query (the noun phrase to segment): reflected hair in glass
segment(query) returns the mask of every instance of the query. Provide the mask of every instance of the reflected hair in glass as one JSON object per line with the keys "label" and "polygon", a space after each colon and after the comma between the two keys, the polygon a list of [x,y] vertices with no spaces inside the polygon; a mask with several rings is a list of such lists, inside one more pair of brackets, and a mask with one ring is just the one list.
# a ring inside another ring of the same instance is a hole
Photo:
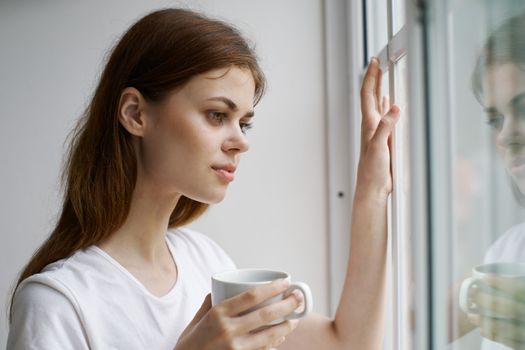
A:
{"label": "reflected hair in glass", "polygon": [[483,81],[486,71],[490,66],[511,63],[515,64],[520,67],[525,71],[525,13],[509,18],[492,32],[485,42],[483,47],[477,58],[475,66],[472,75],[472,89],[478,101],[483,102]]}

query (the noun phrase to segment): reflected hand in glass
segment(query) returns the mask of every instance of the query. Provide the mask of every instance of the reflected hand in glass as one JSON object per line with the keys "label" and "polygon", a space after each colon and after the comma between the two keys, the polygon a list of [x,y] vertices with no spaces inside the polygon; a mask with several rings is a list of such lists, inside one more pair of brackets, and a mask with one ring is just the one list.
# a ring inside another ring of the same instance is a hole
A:
{"label": "reflected hand in glass", "polygon": [[[475,309],[468,314],[471,322],[480,328],[482,336],[486,338],[505,345],[513,349],[525,349],[525,275],[516,276],[503,275],[493,273],[483,275],[480,281],[469,285],[468,296],[468,303],[472,305]],[[517,267],[521,265],[521,269],[525,271],[525,264],[513,264]]]}

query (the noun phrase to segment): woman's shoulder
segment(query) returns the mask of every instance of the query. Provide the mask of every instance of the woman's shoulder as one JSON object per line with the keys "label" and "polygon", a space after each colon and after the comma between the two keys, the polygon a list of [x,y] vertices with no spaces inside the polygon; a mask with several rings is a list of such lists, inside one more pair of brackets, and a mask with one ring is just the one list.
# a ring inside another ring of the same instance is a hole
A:
{"label": "woman's shoulder", "polygon": [[17,288],[13,299],[10,329],[8,339],[8,348],[18,349],[27,348],[52,349],[88,349],[87,343],[83,336],[84,330],[80,316],[81,308],[74,286],[70,284],[71,280],[67,278],[68,267],[72,264],[68,259],[62,259],[49,265],[41,272],[24,279]]}
{"label": "woman's shoulder", "polygon": [[521,223],[511,227],[490,246],[485,256],[485,262],[525,262],[525,223]]}
{"label": "woman's shoulder", "polygon": [[[67,282],[60,278],[56,271],[61,269],[54,264],[54,270],[45,271],[35,274],[23,280],[17,287],[14,295],[12,308],[13,312],[13,319],[25,323],[28,317],[32,319],[43,319],[51,317],[52,310],[62,310],[59,314],[66,315],[74,315],[78,308],[78,304],[74,293],[68,286]],[[66,312],[66,310],[72,310],[72,312]]]}
{"label": "woman's shoulder", "polygon": [[497,245],[505,245],[525,241],[525,222],[523,223],[517,224],[509,228],[502,236],[498,238],[494,244]]}
{"label": "woman's shoulder", "polygon": [[89,287],[89,279],[98,271],[102,271],[101,264],[101,260],[91,248],[77,251],[70,256],[51,263],[44,267],[41,272],[35,274],[23,280],[17,289],[17,293],[23,289],[28,293],[38,293],[53,290],[61,294],[72,298],[74,293],[73,290]]}
{"label": "woman's shoulder", "polygon": [[12,349],[88,349],[87,341],[83,338],[84,329],[79,316],[79,308],[74,299],[64,286],[59,282],[50,278],[34,277],[32,276],[24,281],[18,288],[13,301],[7,348]]}
{"label": "woman's shoulder", "polygon": [[70,304],[74,302],[74,298],[70,290],[65,283],[51,274],[46,272],[33,275],[23,280],[17,288],[16,291],[14,300],[15,304],[21,305],[25,307],[30,307],[34,305],[45,305],[51,308],[60,305]]}

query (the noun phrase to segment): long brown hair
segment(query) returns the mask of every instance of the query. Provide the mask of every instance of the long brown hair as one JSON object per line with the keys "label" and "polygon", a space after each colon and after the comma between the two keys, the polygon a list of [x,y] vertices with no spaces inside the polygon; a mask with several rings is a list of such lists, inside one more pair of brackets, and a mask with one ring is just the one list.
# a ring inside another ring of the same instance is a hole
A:
{"label": "long brown hair", "polygon": [[[86,248],[105,239],[122,225],[128,214],[137,175],[137,165],[130,135],[120,124],[117,115],[120,96],[123,89],[131,86],[137,88],[148,101],[161,101],[170,92],[186,83],[194,76],[213,69],[235,66],[251,70],[255,83],[255,105],[264,93],[265,80],[253,50],[237,29],[228,24],[185,9],[164,9],[150,13],[131,26],[112,51],[90,103],[71,135],[68,153],[62,174],[64,193],[62,209],[55,228],[45,242],[41,245],[21,272],[14,291],[24,279],[41,271],[48,264],[71,255],[77,250]],[[170,228],[184,225],[197,218],[207,209],[208,205],[185,197],[181,197],[170,217],[169,224]],[[11,300],[10,319],[12,315],[13,292]]]}

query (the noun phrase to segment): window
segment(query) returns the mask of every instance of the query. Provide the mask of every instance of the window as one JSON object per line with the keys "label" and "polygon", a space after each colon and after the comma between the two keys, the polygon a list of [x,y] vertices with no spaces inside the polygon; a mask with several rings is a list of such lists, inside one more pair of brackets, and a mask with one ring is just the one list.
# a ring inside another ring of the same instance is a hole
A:
{"label": "window", "polygon": [[[354,176],[359,154],[360,120],[359,98],[360,81],[367,63],[373,55],[380,58],[383,72],[383,92],[402,108],[402,122],[398,124],[393,140],[396,157],[394,161],[394,177],[404,181],[396,181],[389,209],[390,226],[389,262],[388,313],[385,340],[385,349],[406,350],[409,337],[409,279],[408,275],[409,239],[409,172],[408,133],[409,119],[407,113],[407,34],[405,22],[405,2],[401,0],[366,0],[362,1],[325,1],[327,56],[327,82],[330,185],[330,253],[331,311],[335,312],[345,274],[347,258],[346,238],[351,202]],[[340,115],[350,116],[342,126]]]}
{"label": "window", "polygon": [[[499,332],[491,319],[485,323],[484,339],[479,326],[472,324],[461,309],[475,297],[467,287],[466,299],[459,297],[460,287],[478,265],[493,262],[508,262],[525,276],[525,169],[525,131],[524,102],[509,95],[513,88],[519,97],[525,92],[525,28],[525,3],[521,0],[498,2],[471,0],[364,0],[336,2],[347,6],[332,12],[332,19],[346,13],[346,27],[340,27],[349,48],[341,53],[348,65],[339,64],[339,68],[348,72],[348,80],[344,82],[350,97],[346,108],[349,116],[359,115],[358,102],[359,80],[371,56],[380,57],[383,71],[383,92],[401,107],[402,115],[393,136],[394,152],[393,164],[394,188],[389,205],[389,258],[388,310],[384,348],[389,350],[450,349],[508,349],[508,338],[525,334],[525,319],[510,322],[505,314],[506,332],[504,340],[492,341],[485,337]],[[502,73],[482,66],[477,74],[483,89],[481,103],[476,99],[471,83],[476,60],[488,36],[511,17],[522,13],[522,23],[515,32],[501,31],[493,49],[504,50],[507,44],[513,55],[521,57],[518,65],[505,66]],[[350,150],[350,156],[344,165],[356,170],[359,128],[358,118],[350,118],[346,137],[352,142],[344,145]],[[492,284],[485,308],[491,311],[505,286]],[[502,108],[512,122],[507,128],[507,137],[503,139],[497,125],[504,122]],[[507,166],[496,150],[497,146],[511,158],[518,169]],[[334,301],[339,287],[333,284]],[[332,258],[332,267],[335,272],[336,258]],[[518,295],[525,295],[525,282],[523,289]],[[350,184],[355,183],[349,171]],[[502,296],[509,300],[509,292]],[[330,87],[327,98],[332,98]],[[330,163],[333,171],[335,160]],[[328,39],[333,32],[327,31]],[[503,237],[496,247],[495,242]]]}
{"label": "window", "polygon": [[[514,336],[524,333],[523,325],[516,324],[504,335],[507,340],[494,342],[482,337],[480,328],[469,322],[460,306],[460,300],[471,300],[470,289],[465,289],[466,299],[461,298],[459,291],[463,281],[473,274],[472,269],[479,264],[504,261],[514,265],[524,261],[525,251],[519,248],[525,234],[519,224],[525,220],[524,212],[512,194],[512,186],[518,184],[521,180],[509,179],[500,158],[495,151],[497,132],[484,123],[487,116],[483,109],[494,103],[502,108],[501,102],[507,98],[509,87],[525,86],[525,72],[516,69],[511,75],[498,74],[494,80],[487,80],[488,65],[477,73],[483,81],[485,91],[481,95],[483,106],[477,101],[471,85],[475,64],[487,37],[511,16],[525,12],[525,4],[521,1],[491,2],[468,0],[429,0],[417,9],[408,9],[407,18],[411,35],[411,54],[409,99],[411,110],[410,158],[413,163],[411,170],[412,202],[409,208],[412,218],[412,255],[413,287],[412,308],[414,315],[412,349],[510,349],[502,344]],[[523,37],[522,33],[499,32],[494,49],[499,50],[507,41],[520,46],[514,38]],[[518,155],[522,153],[522,136],[518,123],[513,125],[514,145],[511,154]],[[503,294],[506,290],[500,285],[492,285],[493,289],[485,295],[489,311],[497,303],[492,290]],[[485,318],[486,334],[499,332],[494,326],[494,318]],[[508,237],[504,232],[512,232],[511,240],[506,239],[495,248],[496,239]],[[500,315],[506,327],[513,322]],[[525,51],[525,44],[517,50]]]}
{"label": "window", "polygon": [[389,239],[390,245],[389,250],[391,257],[389,261],[390,276],[387,293],[389,306],[386,329],[385,349],[407,349],[409,338],[408,310],[409,286],[408,266],[409,250],[409,225],[410,221],[409,200],[410,191],[409,170],[408,135],[409,118],[406,101],[407,95],[407,42],[405,20],[405,2],[401,0],[365,0],[366,30],[365,40],[367,61],[373,56],[379,57],[383,72],[383,94],[388,94],[392,102],[398,104],[401,108],[401,119],[396,128],[393,138],[394,153],[393,162],[394,190],[391,197],[390,206]]}

